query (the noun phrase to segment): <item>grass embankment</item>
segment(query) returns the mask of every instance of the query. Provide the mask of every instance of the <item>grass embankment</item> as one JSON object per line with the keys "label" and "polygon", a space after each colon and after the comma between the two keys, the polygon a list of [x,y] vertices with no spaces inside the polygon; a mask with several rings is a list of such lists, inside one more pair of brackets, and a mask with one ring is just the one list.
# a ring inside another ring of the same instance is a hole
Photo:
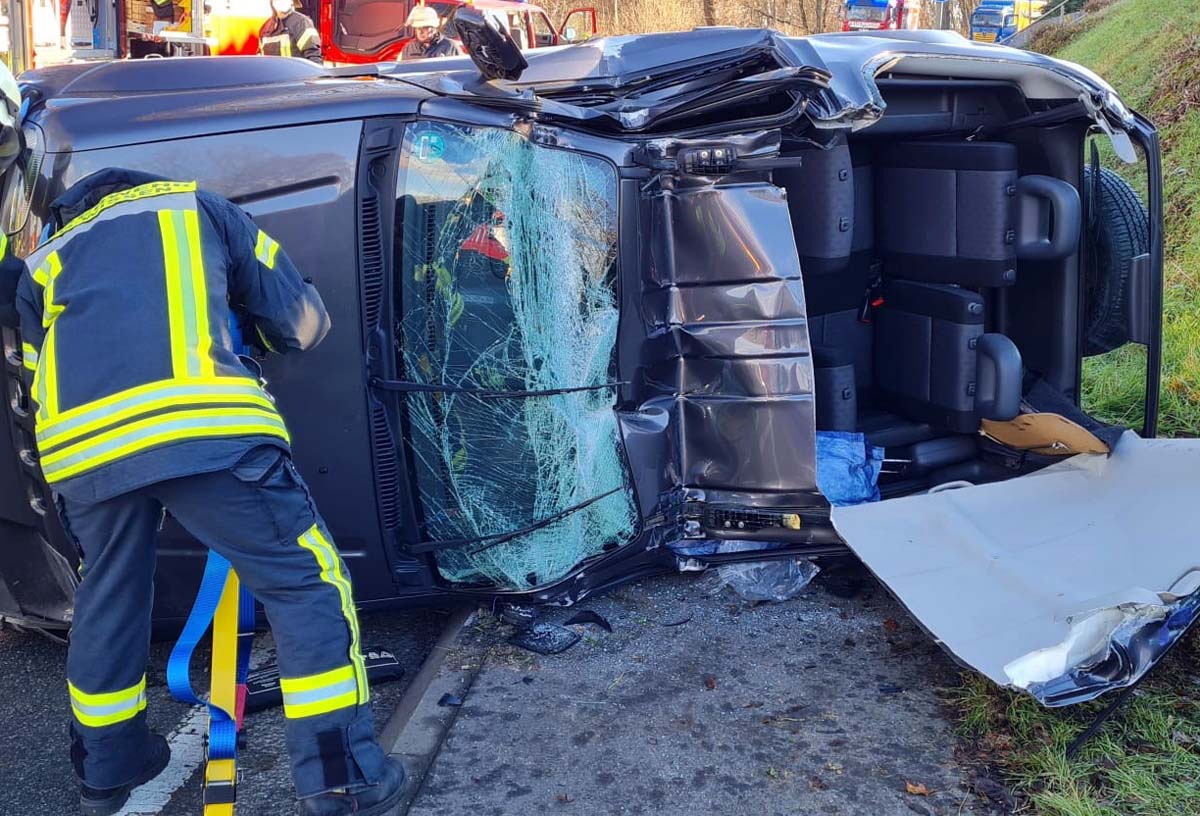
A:
{"label": "grass embankment", "polygon": [[[1002,772],[1021,797],[1023,811],[1053,816],[1169,816],[1200,813],[1200,677],[1195,676],[1200,651],[1194,639],[1165,661],[1129,704],[1072,762],[1065,758],[1065,748],[1107,701],[1062,711],[1044,710],[1029,698],[1001,691],[974,674],[950,694],[962,717],[962,728],[983,762]],[[1161,434],[1200,436],[1200,88],[1200,5],[1172,0],[1120,0],[1065,30],[1038,38],[1033,47],[1090,67],[1114,85],[1130,105],[1157,122],[1164,147],[1165,217],[1165,312]],[[1140,423],[1145,354],[1128,347],[1086,362],[1084,401],[1092,412],[1126,424]]]}
{"label": "grass embankment", "polygon": [[[1088,66],[1114,85],[1129,105],[1151,118],[1159,127],[1164,150],[1165,222],[1165,315],[1160,433],[1164,435],[1200,436],[1200,140],[1200,89],[1196,85],[1200,70],[1200,5],[1172,0],[1120,0],[1059,33],[1039,38],[1033,45],[1040,50],[1054,45],[1053,55]],[[1090,410],[1115,422],[1140,423],[1141,394],[1144,387],[1144,354],[1131,347],[1086,362],[1084,399]]]}

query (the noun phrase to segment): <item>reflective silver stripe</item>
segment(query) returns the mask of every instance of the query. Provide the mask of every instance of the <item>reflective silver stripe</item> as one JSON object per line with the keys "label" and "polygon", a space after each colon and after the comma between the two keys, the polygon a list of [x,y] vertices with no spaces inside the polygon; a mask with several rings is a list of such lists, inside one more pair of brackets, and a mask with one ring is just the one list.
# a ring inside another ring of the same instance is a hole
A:
{"label": "reflective silver stripe", "polygon": [[138,683],[130,687],[110,692],[88,693],[80,690],[68,680],[68,690],[73,713],[76,719],[85,726],[98,728],[113,725],[129,720],[146,707],[145,680],[144,674]]}
{"label": "reflective silver stripe", "polygon": [[299,692],[283,692],[284,706],[295,706],[310,703],[317,702],[344,694],[352,693],[357,691],[357,678],[351,677],[345,681],[318,689]]}
{"label": "reflective silver stripe", "polygon": [[[286,428],[279,415],[252,409],[238,408],[189,411],[190,416],[167,415],[147,419],[114,433],[113,437],[100,442],[94,439],[68,446],[42,457],[41,464],[46,479],[63,478],[160,444],[189,439],[228,435],[268,433],[287,438]],[[223,415],[216,415],[218,411],[224,411]]]}
{"label": "reflective silver stripe", "polygon": [[128,711],[134,713],[138,711],[147,698],[144,689],[134,697],[124,702],[113,703],[106,705],[90,705],[82,702],[75,698],[72,699],[72,705],[76,712],[94,718],[109,717],[113,715]]}
{"label": "reflective silver stripe", "polygon": [[103,423],[85,430],[90,433],[106,429],[113,424],[137,415],[129,412],[146,406],[158,408],[160,403],[179,403],[174,408],[181,409],[192,407],[187,400],[228,397],[230,402],[241,402],[243,398],[258,398],[266,402],[271,401],[264,390],[254,381],[230,378],[231,382],[225,383],[207,382],[165,381],[134,389],[126,396],[114,395],[101,401],[94,407],[81,406],[83,412],[71,414],[66,418],[38,424],[36,433],[39,449],[43,452],[77,435],[80,429],[92,423]]}
{"label": "reflective silver stripe", "polygon": [[25,260],[29,269],[36,269],[44,262],[45,258],[50,252],[61,249],[72,239],[86,233],[97,225],[126,216],[157,211],[161,209],[194,209],[197,205],[195,194],[191,192],[183,192],[149,196],[113,205],[90,220],[56,236],[29,255]]}

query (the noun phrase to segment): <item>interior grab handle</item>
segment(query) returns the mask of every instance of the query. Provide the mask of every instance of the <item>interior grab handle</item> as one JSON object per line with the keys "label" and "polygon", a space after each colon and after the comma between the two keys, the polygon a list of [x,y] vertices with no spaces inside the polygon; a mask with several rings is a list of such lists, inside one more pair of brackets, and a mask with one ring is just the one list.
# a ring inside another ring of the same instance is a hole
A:
{"label": "interior grab handle", "polygon": [[1019,178],[1017,186],[1019,206],[1016,254],[1019,260],[1040,261],[1058,260],[1073,254],[1078,246],[1082,218],[1079,192],[1071,185],[1053,177],[1041,175],[1027,175]]}

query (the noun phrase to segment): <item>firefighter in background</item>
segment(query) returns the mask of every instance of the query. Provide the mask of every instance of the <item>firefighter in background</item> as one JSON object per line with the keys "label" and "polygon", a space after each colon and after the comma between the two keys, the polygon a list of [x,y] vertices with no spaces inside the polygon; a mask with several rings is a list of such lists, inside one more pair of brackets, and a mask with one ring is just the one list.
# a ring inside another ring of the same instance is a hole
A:
{"label": "firefighter in background", "polygon": [[274,13],[264,24],[259,33],[259,53],[265,55],[291,57],[302,57],[318,64],[323,64],[320,36],[312,20],[305,15],[295,10],[294,0],[271,0],[271,6]]}
{"label": "firefighter in background", "polygon": [[440,20],[436,11],[430,6],[422,4],[413,7],[405,24],[413,28],[415,37],[405,46],[400,55],[400,61],[406,61],[420,59],[462,55],[463,51],[457,43],[443,35],[440,30]]}
{"label": "firefighter in background", "polygon": [[324,338],[331,325],[320,296],[272,239],[229,201],[198,190],[195,182],[174,182],[130,170],[104,169],[77,182],[50,205],[51,236],[27,257],[17,293],[24,368],[31,374],[39,465],[55,497],[62,527],[83,553],[67,662],[73,764],[80,779],[83,816],[110,816],[120,810],[133,788],[159,775],[169,762],[169,743],[147,727],[145,666],[150,643],[157,532],[167,512],[200,542],[226,558],[265,611],[276,641],[288,747],[301,816],[383,816],[392,812],[403,794],[405,773],[377,744],[349,573],[290,455],[288,430],[271,396],[234,350],[228,322],[230,307],[249,320],[246,335],[266,351],[285,353],[310,349]]}

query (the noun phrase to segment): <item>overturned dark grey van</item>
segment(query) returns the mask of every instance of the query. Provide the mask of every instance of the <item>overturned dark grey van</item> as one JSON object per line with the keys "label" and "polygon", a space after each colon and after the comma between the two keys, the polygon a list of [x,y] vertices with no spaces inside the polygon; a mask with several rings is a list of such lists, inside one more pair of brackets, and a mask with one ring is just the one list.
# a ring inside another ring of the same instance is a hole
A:
{"label": "overturned dark grey van", "polygon": [[[1199,451],[1189,443],[1155,440],[1161,323],[1161,176],[1156,132],[1099,78],[1075,65],[934,31],[790,38],[760,30],[713,29],[609,39],[535,52],[509,80],[485,81],[468,58],[323,71],[302,61],[244,58],[162,60],[47,69],[23,76],[25,150],[3,193],[3,227],[23,254],[36,246],[49,201],[77,180],[104,167],[128,167],[191,180],[242,205],[279,242],[325,296],[335,330],[315,352],[262,361],[291,430],[296,455],[350,567],[361,607],[453,601],[568,604],[646,574],[745,560],[858,554],[951,652],[1004,684],[1026,688],[1048,703],[1073,702],[1137,680],[1193,620],[1200,605],[1185,540]],[[38,470],[16,336],[5,333],[8,434],[0,435],[0,615],[29,627],[68,626],[77,562]],[[1079,406],[1085,357],[1106,353],[1141,354],[1147,385],[1136,434],[1091,420]],[[203,563],[200,547],[168,521],[161,540],[155,616],[166,625],[185,616]],[[1061,442],[1042,414],[1102,446]],[[829,476],[829,441],[854,455]],[[872,495],[834,496],[850,475]]]}

